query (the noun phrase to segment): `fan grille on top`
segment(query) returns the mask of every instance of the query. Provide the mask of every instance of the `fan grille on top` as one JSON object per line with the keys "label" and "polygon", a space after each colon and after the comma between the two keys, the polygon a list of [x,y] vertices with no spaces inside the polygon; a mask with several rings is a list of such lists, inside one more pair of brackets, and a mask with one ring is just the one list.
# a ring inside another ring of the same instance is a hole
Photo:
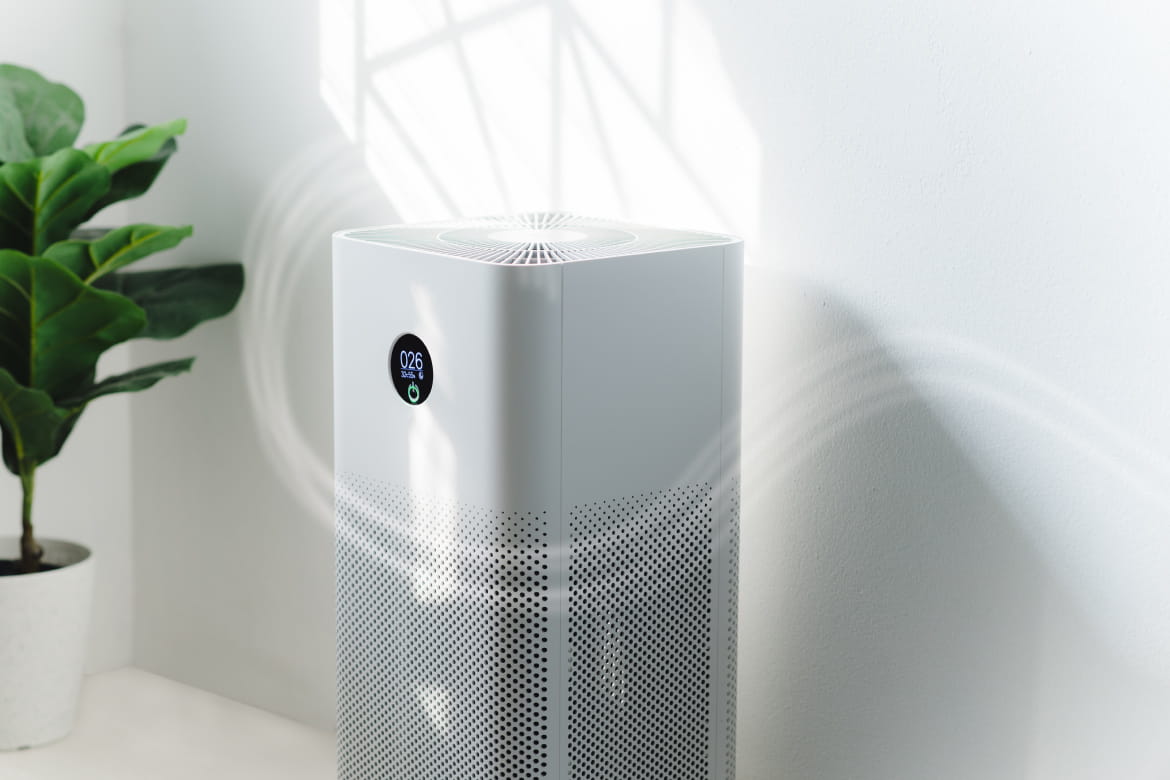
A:
{"label": "fan grille on top", "polygon": [[736,239],[719,234],[644,226],[557,212],[541,212],[509,216],[489,217],[348,231],[344,235],[349,238],[494,264],[527,265],[553,264],[728,243]]}

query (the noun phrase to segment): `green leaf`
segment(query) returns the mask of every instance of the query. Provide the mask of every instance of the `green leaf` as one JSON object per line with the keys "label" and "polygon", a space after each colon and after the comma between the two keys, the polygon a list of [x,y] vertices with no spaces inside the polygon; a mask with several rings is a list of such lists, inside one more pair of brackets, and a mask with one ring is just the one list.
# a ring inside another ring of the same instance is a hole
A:
{"label": "green leaf", "polygon": [[193,357],[145,366],[126,373],[109,377],[100,382],[81,389],[75,394],[61,400],[60,405],[71,407],[80,406],[102,396],[116,393],[140,391],[149,388],[165,377],[189,371],[195,359]]}
{"label": "green leaf", "polygon": [[67,237],[84,219],[90,208],[108,190],[110,183],[109,172],[82,152],[72,149],[63,149],[49,156],[0,166],[0,248],[18,250],[37,256],[51,245]]}
{"label": "green leaf", "polygon": [[157,155],[167,141],[184,132],[186,128],[186,119],[177,119],[160,125],[148,126],[128,133],[110,141],[86,146],[84,150],[93,160],[103,165],[113,174],[129,166],[149,160]]}
{"label": "green leaf", "polygon": [[42,390],[55,399],[73,393],[76,387],[90,383],[99,355],[107,349],[138,334],[145,325],[145,313],[129,299],[86,285],[73,273],[55,261],[10,250],[0,250],[0,368],[6,369],[21,385]]}
{"label": "green leaf", "polygon": [[0,94],[8,95],[8,100],[20,114],[22,122],[22,135],[31,153],[24,157],[0,157],[4,162],[16,162],[33,157],[45,156],[72,145],[77,137],[84,119],[84,106],[78,95],[65,85],[50,82],[35,71],[13,65],[0,65]]}
{"label": "green leaf", "polygon": [[113,273],[100,278],[95,284],[99,288],[116,292],[129,298],[146,312],[147,325],[138,335],[139,338],[171,339],[182,335],[203,321],[225,315],[233,309],[242,293],[244,282],[244,269],[239,263],[230,263],[153,271]]}
{"label": "green leaf", "polygon": [[72,428],[72,421],[80,414],[80,410],[58,408],[46,392],[23,386],[6,370],[0,367],[0,423],[4,436],[4,462],[12,473],[19,474],[21,461],[27,466],[36,466],[54,456],[60,448],[62,429]]}
{"label": "green leaf", "polygon": [[0,90],[0,163],[10,161],[22,161],[35,156],[24,135],[24,121],[15,99],[11,93]]}
{"label": "green leaf", "polygon": [[172,248],[192,234],[192,226],[172,227],[145,224],[135,224],[112,230],[91,241],[72,239],[56,243],[45,252],[44,256],[57,261],[90,284],[102,276],[157,252]]}
{"label": "green leaf", "polygon": [[[171,156],[178,149],[174,138],[167,139],[156,153],[148,159],[123,167],[113,174],[110,189],[91,209],[86,218],[90,218],[109,205],[125,200],[139,197],[149,189]],[[140,123],[128,127],[122,134],[123,136],[146,127]]]}

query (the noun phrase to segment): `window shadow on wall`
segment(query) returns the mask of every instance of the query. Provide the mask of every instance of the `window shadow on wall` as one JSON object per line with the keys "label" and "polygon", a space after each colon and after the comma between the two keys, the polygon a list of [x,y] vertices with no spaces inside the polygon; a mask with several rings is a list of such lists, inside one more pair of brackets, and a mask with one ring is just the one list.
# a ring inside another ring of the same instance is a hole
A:
{"label": "window shadow on wall", "polygon": [[755,225],[759,143],[726,86],[714,39],[690,0],[621,4],[579,0],[451,0],[407,5],[366,0],[319,0],[320,95],[404,222],[554,209],[753,234]]}

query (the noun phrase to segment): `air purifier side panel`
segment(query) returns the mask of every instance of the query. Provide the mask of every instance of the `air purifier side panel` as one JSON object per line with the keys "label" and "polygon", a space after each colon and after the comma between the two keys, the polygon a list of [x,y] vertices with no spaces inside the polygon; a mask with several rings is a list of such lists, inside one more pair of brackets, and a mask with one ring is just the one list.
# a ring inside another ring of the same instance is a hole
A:
{"label": "air purifier side panel", "polygon": [[[335,372],[335,460],[337,496],[339,723],[339,777],[343,780],[425,777],[429,780],[478,780],[484,777],[560,778],[558,757],[552,750],[560,638],[553,606],[559,579],[552,557],[560,536],[561,269],[514,269],[336,239],[334,262]],[[428,398],[414,405],[398,395],[389,377],[390,348],[404,332],[417,335],[430,353],[433,384]]]}
{"label": "air purifier side panel", "polygon": [[722,378],[722,248],[717,246],[564,265],[564,458],[566,502],[573,503],[603,497],[624,496],[712,479],[719,467]]}
{"label": "air purifier side panel", "polygon": [[567,624],[568,780],[640,780],[651,776],[678,780],[710,780],[724,770],[716,759],[717,724],[727,708],[719,699],[724,666],[719,614],[722,573],[715,545],[727,521],[720,513],[724,376],[724,279],[723,246],[567,265],[564,282],[564,515],[569,543]]}

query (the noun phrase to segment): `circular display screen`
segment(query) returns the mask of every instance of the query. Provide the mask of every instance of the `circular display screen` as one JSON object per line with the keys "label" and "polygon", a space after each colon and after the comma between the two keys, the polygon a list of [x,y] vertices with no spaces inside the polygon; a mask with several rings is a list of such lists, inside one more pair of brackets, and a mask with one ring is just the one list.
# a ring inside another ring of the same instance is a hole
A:
{"label": "circular display screen", "polygon": [[430,394],[433,382],[433,368],[428,350],[422,340],[413,334],[407,333],[400,336],[395,342],[390,352],[388,360],[389,375],[400,397],[409,405],[418,405],[424,402]]}

